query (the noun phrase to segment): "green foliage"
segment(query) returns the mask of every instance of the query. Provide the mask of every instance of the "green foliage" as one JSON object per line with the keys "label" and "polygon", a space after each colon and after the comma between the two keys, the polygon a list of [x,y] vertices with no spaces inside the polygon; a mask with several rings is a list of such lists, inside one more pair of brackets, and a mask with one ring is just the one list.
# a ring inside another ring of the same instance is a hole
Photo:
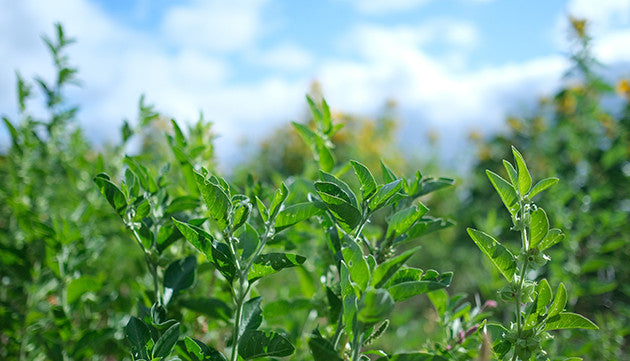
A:
{"label": "green foliage", "polygon": [[[567,302],[567,290],[561,282],[554,298],[551,293],[551,289],[546,279],[539,282],[528,278],[528,271],[537,269],[546,263],[549,259],[538,246],[549,233],[549,223],[545,211],[530,200],[528,193],[531,187],[532,179],[524,159],[516,148],[512,148],[517,170],[508,162],[503,161],[511,182],[506,181],[494,173],[487,171],[489,178],[511,215],[513,225],[512,230],[520,233],[521,247],[517,257],[493,237],[483,232],[469,228],[468,233],[475,243],[490,260],[495,267],[505,278],[508,284],[499,292],[504,301],[515,303],[515,320],[493,341],[494,352],[500,360],[534,360],[546,355],[542,343],[552,337],[546,332],[552,330],[578,328],[585,329],[598,329],[595,324],[583,316],[569,312],[563,312]],[[510,198],[507,203],[505,194],[516,195],[515,199]],[[558,239],[559,232],[554,232],[553,239]]]}
{"label": "green foliage", "polygon": [[[519,252],[496,227],[481,227],[489,233],[469,229],[470,236],[504,281],[498,296],[517,307],[515,323],[504,326],[489,321],[497,302],[456,292],[456,280],[472,277],[482,292],[495,285],[470,258],[473,253],[449,239],[456,232],[453,221],[434,217],[457,204],[440,190],[453,186],[454,179],[426,177],[420,171],[408,172],[406,162],[394,146],[395,108],[391,103],[376,121],[334,112],[317,92],[305,102],[310,114],[263,145],[260,158],[228,179],[214,169],[211,123],[202,117],[191,127],[162,116],[141,96],[136,122],[124,121],[119,144],[95,151],[74,123],[77,109],[65,99],[66,86],[77,83],[75,68],[70,65],[64,50],[72,42],[57,25],[55,39],[45,39],[58,72],[50,84],[37,77],[33,85],[17,74],[18,121],[2,118],[12,140],[9,149],[0,158],[0,324],[0,359],[105,360],[239,360],[284,358],[294,360],[487,360],[494,356],[526,359],[543,348],[551,354],[617,355],[614,350],[623,347],[622,322],[608,315],[594,317],[603,332],[577,335],[587,341],[581,350],[565,351],[577,342],[558,332],[558,343],[546,338],[549,330],[597,327],[578,313],[581,302],[568,294],[586,295],[555,263],[568,264],[565,235],[551,224],[568,224],[563,212],[581,210],[569,224],[586,232],[595,229],[590,217],[596,210],[608,214],[595,216],[605,230],[619,227],[584,266],[594,272],[602,269],[602,255],[624,254],[623,217],[614,217],[601,203],[586,210],[571,203],[570,192],[589,190],[592,202],[612,197],[597,177],[617,172],[607,180],[619,180],[628,133],[621,133],[610,149],[597,159],[608,167],[587,180],[604,190],[602,194],[569,176],[564,168],[535,161],[531,174],[521,153],[513,148],[514,164],[501,162],[508,176],[486,173],[511,217],[513,229],[523,234]],[[29,112],[35,89],[41,90],[48,115],[40,119]],[[487,195],[465,209],[479,219],[493,207]],[[558,174],[572,188],[559,192],[556,177],[533,182],[532,174]],[[544,193],[543,201],[558,200],[546,212],[531,200]],[[599,286],[623,294],[622,275],[615,282]],[[134,138],[142,144],[135,154],[125,154]],[[514,141],[529,159],[534,150]],[[591,346],[598,341],[610,351],[602,352]],[[551,139],[536,144],[540,153]],[[547,279],[559,285],[554,293]],[[433,257],[434,250],[443,250],[441,257]],[[614,267],[628,266],[616,259]],[[625,189],[615,190],[623,198]]]}

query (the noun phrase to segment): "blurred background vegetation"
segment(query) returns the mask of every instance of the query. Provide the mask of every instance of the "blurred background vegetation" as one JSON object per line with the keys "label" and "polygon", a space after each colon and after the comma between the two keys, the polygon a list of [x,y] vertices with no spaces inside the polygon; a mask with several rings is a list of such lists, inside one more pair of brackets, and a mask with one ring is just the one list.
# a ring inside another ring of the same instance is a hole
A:
{"label": "blurred background vegetation", "polygon": [[[463,294],[470,304],[496,299],[500,282],[467,235],[465,229],[471,226],[507,238],[509,221],[483,170],[503,169],[501,160],[509,158],[510,144],[519,148],[534,175],[560,177],[560,182],[541,203],[551,217],[550,224],[562,227],[568,238],[551,252],[552,262],[538,272],[553,284],[564,282],[572,296],[568,307],[597,322],[600,332],[568,331],[557,334],[551,356],[579,356],[589,360],[628,360],[630,337],[630,106],[630,79],[602,79],[603,66],[593,59],[586,21],[572,18],[571,65],[559,90],[542,98],[532,110],[506,118],[506,131],[482,138],[477,131],[470,134],[472,146],[459,151],[476,153],[472,164],[464,174],[454,172],[455,167],[441,163],[438,153],[410,156],[397,144],[397,116],[395,100],[386,101],[376,118],[364,118],[333,110],[334,122],[345,126],[331,138],[339,174],[349,169],[349,159],[358,160],[372,169],[379,169],[381,160],[399,175],[412,176],[418,169],[425,175],[457,177],[456,186],[423,200],[434,214],[454,220],[456,225],[423,238],[421,251],[412,261],[422,267],[455,272],[449,295]],[[79,359],[109,360],[129,358],[122,328],[138,303],[146,302],[149,278],[144,275],[142,255],[91,181],[101,171],[124,177],[123,155],[131,151],[151,170],[167,179],[170,193],[183,196],[189,190],[164,135],[173,133],[172,123],[141,98],[137,121],[123,125],[119,144],[100,146],[90,144],[76,123],[76,105],[64,95],[67,87],[76,84],[77,74],[64,52],[70,41],[59,26],[55,39],[46,40],[59,74],[55,81],[17,79],[19,119],[3,119],[12,139],[0,160],[0,360]],[[292,126],[278,128],[261,143],[255,157],[234,167],[230,182],[254,194],[263,183],[278,186],[283,179],[313,179],[318,169],[309,149]],[[259,287],[274,292],[278,301],[266,307],[292,307],[294,314],[272,320],[300,339],[305,323],[295,319],[308,319],[311,303],[294,299],[295,294],[316,296],[310,285],[313,276],[321,234],[305,226],[297,230],[301,241],[294,246],[316,259],[295,277],[295,273],[281,274]],[[390,331],[377,342],[409,350],[429,348],[449,337],[428,299],[418,297],[403,303],[392,315]],[[212,142],[215,136],[210,122],[201,119],[184,130],[188,140],[185,156],[195,165],[215,169]],[[227,322],[218,314],[202,314],[182,301],[173,311],[190,328],[186,331],[206,341],[220,339]],[[213,283],[212,270],[199,269],[197,285]],[[491,317],[508,320],[510,310],[499,302]],[[309,359],[305,340],[298,341],[296,359]],[[31,105],[36,102],[42,100],[48,112],[44,116],[31,113]],[[193,253],[182,240],[171,256]],[[300,124],[314,126],[306,106]],[[318,102],[323,97],[316,83],[309,94]],[[204,287],[194,287],[191,297],[204,293]]]}

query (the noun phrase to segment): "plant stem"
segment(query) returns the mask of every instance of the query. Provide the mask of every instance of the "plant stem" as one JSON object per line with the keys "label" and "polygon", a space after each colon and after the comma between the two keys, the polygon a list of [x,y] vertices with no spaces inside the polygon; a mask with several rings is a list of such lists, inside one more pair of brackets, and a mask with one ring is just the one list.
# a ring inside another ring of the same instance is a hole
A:
{"label": "plant stem", "polygon": [[151,252],[144,246],[138,233],[137,232],[136,228],[132,226],[128,226],[132,232],[136,241],[144,252],[145,260],[150,271],[153,279],[153,283],[155,298],[155,303],[161,304],[161,294],[160,294],[157,270],[157,265],[152,262],[151,256]]}

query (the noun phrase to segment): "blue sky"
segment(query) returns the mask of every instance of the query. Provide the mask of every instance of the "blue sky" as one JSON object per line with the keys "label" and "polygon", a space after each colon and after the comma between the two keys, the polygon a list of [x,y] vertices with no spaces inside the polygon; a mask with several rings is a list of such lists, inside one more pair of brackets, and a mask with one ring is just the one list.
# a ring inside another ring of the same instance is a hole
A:
{"label": "blue sky", "polygon": [[[54,22],[61,21],[69,34],[79,41],[70,49],[71,60],[78,65],[83,85],[70,93],[81,106],[81,123],[93,140],[115,140],[123,118],[134,120],[138,98],[142,93],[164,113],[181,121],[195,121],[200,110],[216,125],[218,157],[224,162],[242,156],[243,143],[254,144],[261,134],[304,115],[304,96],[313,80],[319,81],[332,108],[361,115],[374,114],[388,98],[397,100],[401,113],[402,140],[413,149],[425,141],[427,131],[443,133],[446,143],[462,138],[472,129],[490,132],[500,129],[504,115],[528,105],[557,87],[567,65],[565,57],[568,13],[587,17],[591,22],[597,57],[617,69],[630,69],[630,0],[509,1],[505,0],[323,0],[319,1],[241,0],[224,1],[214,0],[62,0],[58,1],[0,0],[0,100],[0,114],[15,115],[14,72],[17,68],[26,78],[36,74],[50,77],[51,65],[39,36],[52,31]],[[6,133],[0,133],[0,142],[7,143]]]}

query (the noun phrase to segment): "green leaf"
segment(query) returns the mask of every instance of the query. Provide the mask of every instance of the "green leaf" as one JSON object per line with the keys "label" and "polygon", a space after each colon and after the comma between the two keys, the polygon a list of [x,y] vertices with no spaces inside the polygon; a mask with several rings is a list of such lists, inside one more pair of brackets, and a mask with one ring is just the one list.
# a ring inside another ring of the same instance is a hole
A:
{"label": "green leaf", "polygon": [[106,198],[109,203],[116,211],[121,218],[124,218],[127,205],[127,200],[125,196],[119,188],[111,182],[109,176],[104,173],[99,174],[93,179],[99,189],[100,193]]}
{"label": "green leaf", "polygon": [[359,303],[359,310],[357,314],[357,319],[361,322],[368,324],[376,323],[384,319],[394,308],[394,301],[388,290],[382,289],[369,289],[363,294]]}
{"label": "green leaf", "polygon": [[217,350],[204,344],[204,343],[196,339],[186,337],[184,340],[184,344],[187,352],[192,361],[227,361],[224,355],[223,355]]}
{"label": "green leaf", "polygon": [[102,282],[98,279],[92,276],[85,275],[73,280],[67,285],[66,290],[67,294],[66,299],[67,303],[71,305],[72,304],[80,299],[82,295],[88,292],[94,292],[100,290],[102,286]]}
{"label": "green leaf", "polygon": [[389,287],[388,290],[395,302],[403,301],[417,295],[444,288],[449,286],[451,282],[453,274],[452,272],[447,272],[439,275],[437,272],[430,270],[425,273],[420,281],[411,281],[394,284],[395,285]]}
{"label": "green leaf", "polygon": [[359,181],[361,188],[363,200],[367,200],[376,190],[377,184],[373,176],[368,168],[362,164],[356,161],[352,160],[350,162]]}
{"label": "green leaf", "polygon": [[261,325],[262,321],[262,310],[260,306],[262,301],[262,297],[256,297],[249,300],[243,304],[243,307],[241,319],[241,324],[242,326],[239,332],[239,337],[247,330],[255,330]]}
{"label": "green leaf", "polygon": [[315,149],[315,145],[318,137],[316,133],[315,133],[307,127],[301,124],[296,122],[292,122],[292,123],[294,127],[297,131],[300,136],[303,140],[310,148]]}
{"label": "green leaf", "polygon": [[189,256],[183,259],[176,260],[169,265],[165,271],[163,283],[165,289],[164,294],[164,305],[168,304],[172,297],[182,290],[190,287],[193,285],[195,278],[195,272],[197,265],[197,261],[195,256]]}
{"label": "green leaf", "polygon": [[440,177],[436,179],[432,178],[428,178],[422,181],[422,186],[420,190],[417,194],[413,195],[417,197],[425,195],[436,191],[445,188],[453,186],[456,180],[450,178]]}
{"label": "green leaf", "polygon": [[420,246],[411,249],[406,251],[397,256],[386,261],[378,265],[374,272],[371,283],[375,288],[380,288],[384,286],[390,279],[404,264],[415,252],[421,248]]}
{"label": "green leaf", "polygon": [[272,332],[266,332],[255,330],[246,330],[241,337],[238,346],[238,353],[243,359],[247,360],[265,356],[276,357],[282,357],[291,355],[295,350],[294,346],[285,337],[278,333]]}
{"label": "green leaf", "polygon": [[278,232],[294,225],[315,215],[319,214],[323,211],[311,202],[305,202],[292,205],[282,210],[277,216],[275,222],[275,228],[276,232]]}
{"label": "green leaf", "polygon": [[561,230],[557,229],[553,228],[555,229],[550,229],[543,240],[538,244],[539,251],[541,252],[549,248],[563,240],[565,237]]}
{"label": "green leaf", "polygon": [[424,217],[413,225],[407,232],[408,240],[412,240],[416,238],[421,237],[430,233],[446,228],[453,226],[455,223],[449,220],[445,220],[441,218]]}
{"label": "green leaf", "polygon": [[535,248],[545,237],[549,231],[549,222],[547,216],[545,212],[542,208],[539,208],[530,214],[530,223],[531,237],[530,242],[529,249]]}
{"label": "green leaf", "polygon": [[537,295],[538,293],[536,304],[536,313],[540,315],[544,314],[547,306],[550,302],[552,298],[552,290],[547,280],[543,279],[537,284]]}
{"label": "green leaf", "polygon": [[284,183],[282,183],[280,188],[276,190],[271,204],[269,210],[269,216],[272,220],[277,215],[280,209],[284,202],[287,198],[289,193],[288,189]]}
{"label": "green leaf", "polygon": [[316,140],[317,156],[318,161],[321,169],[327,172],[331,171],[333,168],[335,163],[334,158],[331,151],[326,145],[325,141],[320,137],[318,136]]}
{"label": "green leaf", "polygon": [[179,336],[180,332],[180,323],[178,322],[173,325],[166,330],[156,342],[152,354],[153,358],[160,357],[165,357],[169,355]]}
{"label": "green leaf", "polygon": [[427,296],[431,302],[440,317],[444,316],[447,308],[447,303],[449,299],[448,293],[443,289],[438,290],[434,291],[428,293]]}
{"label": "green leaf", "polygon": [[394,182],[398,178],[392,170],[381,160],[380,162],[381,166],[381,169],[383,177],[385,183],[389,183]]}
{"label": "green leaf", "polygon": [[133,353],[146,356],[146,351],[145,346],[151,338],[151,334],[149,329],[147,325],[140,319],[136,317],[132,316],[125,327],[125,334],[127,338],[131,344]]}
{"label": "green leaf", "polygon": [[503,164],[508,176],[511,183],[514,187],[518,187],[518,174],[516,170],[511,163],[506,160],[503,160]]}
{"label": "green leaf", "polygon": [[216,266],[219,271],[226,279],[230,283],[232,282],[236,274],[236,267],[229,248],[230,247],[223,243],[218,243],[212,247],[212,263]]}
{"label": "green leaf", "polygon": [[502,201],[506,207],[512,215],[516,214],[520,207],[518,201],[517,195],[515,189],[511,184],[501,177],[495,173],[489,170],[486,170],[486,173],[492,184],[495,189],[499,195]]}
{"label": "green leaf", "polygon": [[516,259],[508,249],[503,246],[493,237],[483,232],[470,228],[467,229],[469,235],[486,256],[490,259],[493,264],[506,279],[509,283],[513,281],[517,265]]}
{"label": "green leaf", "polygon": [[269,214],[267,209],[262,201],[256,195],[256,202],[259,212],[260,215],[264,222],[268,222],[267,221],[269,218]]}
{"label": "green leaf", "polygon": [[359,210],[351,204],[348,196],[335,184],[328,182],[315,182],[315,188],[328,209],[339,222],[341,227],[347,232],[349,232],[355,228],[361,221],[361,214]]}
{"label": "green leaf", "polygon": [[547,178],[543,179],[536,183],[527,196],[531,199],[532,198],[539,193],[552,186],[558,183],[559,179],[554,177],[550,178]]}
{"label": "green leaf", "polygon": [[228,225],[228,215],[231,208],[231,203],[229,198],[221,186],[205,179],[205,177],[199,173],[195,173],[197,185],[211,216],[214,218],[222,232]]}
{"label": "green leaf", "polygon": [[198,228],[183,222],[181,222],[174,218],[171,218],[173,222],[182,235],[198,250],[210,261],[213,262],[212,253],[212,244],[213,240],[212,236]]}
{"label": "green leaf", "polygon": [[584,329],[599,329],[598,326],[584,316],[578,314],[567,312],[563,312],[548,318],[545,325],[544,330],[569,329],[577,328]]}
{"label": "green leaf", "polygon": [[518,171],[518,188],[520,195],[524,195],[528,193],[531,187],[532,179],[525,162],[522,156],[515,147],[512,147],[512,151],[514,156]]}
{"label": "green leaf", "polygon": [[342,300],[343,320],[346,326],[347,333],[352,339],[354,330],[354,317],[357,311],[357,301],[354,288],[354,284],[350,278],[349,268],[343,260],[339,264],[340,280],[340,284]]}
{"label": "green leaf", "polygon": [[235,207],[233,214],[233,219],[231,223],[231,229],[236,230],[240,228],[247,220],[251,211],[251,204],[245,201]]}
{"label": "green leaf", "polygon": [[144,189],[150,193],[155,193],[159,189],[155,180],[151,175],[148,170],[135,159],[129,156],[125,156],[123,163],[127,165],[132,172],[137,176],[143,189]]}
{"label": "green leaf", "polygon": [[174,199],[169,205],[166,210],[166,214],[171,214],[184,211],[196,209],[199,205],[199,200],[197,197],[189,196],[182,196]]}
{"label": "green leaf", "polygon": [[438,355],[430,354],[422,352],[415,352],[411,353],[403,353],[392,355],[388,357],[382,357],[377,359],[376,361],[448,361],[448,359]]}
{"label": "green leaf", "polygon": [[327,182],[332,183],[339,187],[345,195],[344,199],[347,197],[348,202],[352,205],[358,208],[359,206],[356,196],[350,187],[344,182],[338,178],[333,175],[323,171],[320,171],[320,178],[323,182]]}
{"label": "green leaf", "polygon": [[312,334],[308,341],[308,345],[314,360],[315,361],[344,361],[335,350],[333,344],[329,341],[322,337],[318,330],[314,329]]}
{"label": "green leaf", "polygon": [[253,227],[246,223],[245,227],[238,229],[234,236],[238,239],[238,247],[241,252],[241,259],[246,260],[250,258],[254,253],[258,246],[260,241],[260,238],[258,233]]}
{"label": "green leaf", "polygon": [[369,206],[370,210],[376,210],[380,208],[385,205],[387,201],[395,195],[403,186],[402,180],[398,179],[379,187],[375,195],[370,199]]}
{"label": "green leaf", "polygon": [[549,309],[548,314],[548,319],[556,315],[557,315],[563,311],[566,305],[567,299],[567,294],[566,289],[563,283],[560,283],[553,302]]}
{"label": "green leaf", "polygon": [[406,208],[399,211],[395,213],[391,216],[389,220],[387,229],[386,238],[389,238],[393,233],[395,237],[404,233],[412,227],[422,216],[428,212],[428,208],[421,203],[418,203],[417,205]]}
{"label": "green leaf", "polygon": [[256,257],[248,274],[248,281],[253,282],[263,277],[274,273],[286,268],[298,266],[304,263],[306,259],[305,257],[298,255],[286,253],[270,253],[268,254],[263,254]]}
{"label": "green leaf", "polygon": [[363,292],[367,287],[370,277],[370,270],[367,262],[363,254],[361,247],[353,240],[347,236],[344,239],[344,245],[342,248],[342,252],[343,258],[348,268],[351,280],[358,285]]}
{"label": "green leaf", "polygon": [[227,322],[231,318],[232,312],[231,308],[222,300],[215,298],[193,298],[191,299],[181,299],[178,301],[182,306],[191,310],[197,313],[201,313],[214,319],[219,319]]}
{"label": "green leaf", "polygon": [[386,284],[388,288],[394,285],[401,283],[413,281],[420,281],[424,272],[422,269],[406,267],[403,267],[397,271]]}

